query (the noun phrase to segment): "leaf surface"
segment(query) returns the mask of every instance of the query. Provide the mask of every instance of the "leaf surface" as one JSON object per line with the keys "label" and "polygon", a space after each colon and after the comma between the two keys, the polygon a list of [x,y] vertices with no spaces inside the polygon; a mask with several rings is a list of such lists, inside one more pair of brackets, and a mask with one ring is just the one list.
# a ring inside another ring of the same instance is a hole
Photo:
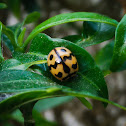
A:
{"label": "leaf surface", "polygon": [[79,46],[81,47],[85,47],[93,45],[98,44],[107,40],[109,40],[113,38],[115,34],[115,31],[116,27],[106,23],[96,22],[84,21],[83,26],[83,33],[82,31],[81,35],[72,35],[64,37],[63,39],[65,39],[75,43]]}
{"label": "leaf surface", "polygon": [[114,72],[119,70],[126,60],[126,15],[124,15],[124,16],[120,22],[119,23],[116,30],[115,37],[115,42],[113,54],[111,65],[110,67],[111,71],[112,71]]}
{"label": "leaf surface", "polygon": [[115,20],[110,18],[96,13],[82,12],[74,12],[76,13],[71,13],[61,14],[53,17],[40,24],[34,29],[33,30],[28,37],[24,43],[24,47],[26,47],[31,40],[39,33],[53,26],[55,26],[61,24],[72,22],[79,21],[87,21],[98,22],[105,23],[115,26],[117,26],[118,22]]}

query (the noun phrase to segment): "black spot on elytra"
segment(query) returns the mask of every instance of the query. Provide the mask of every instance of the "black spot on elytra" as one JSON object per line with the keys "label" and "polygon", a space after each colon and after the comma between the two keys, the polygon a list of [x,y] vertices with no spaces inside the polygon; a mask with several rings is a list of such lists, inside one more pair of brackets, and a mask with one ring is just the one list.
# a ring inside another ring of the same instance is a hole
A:
{"label": "black spot on elytra", "polygon": [[54,65],[50,64],[52,65],[48,66],[49,68],[50,71],[52,66],[55,70],[57,67],[58,63],[56,61]]}
{"label": "black spot on elytra", "polygon": [[54,75],[60,78],[62,77],[62,73],[60,71],[58,74],[56,74]]}
{"label": "black spot on elytra", "polygon": [[63,61],[67,61],[65,60],[67,59],[71,60],[73,58],[69,56],[64,56],[63,59]]}
{"label": "black spot on elytra", "polygon": [[77,62],[76,64],[72,64],[72,68],[75,69],[77,69]]}
{"label": "black spot on elytra", "polygon": [[77,73],[75,72],[70,74],[69,74],[65,77],[61,80],[66,80],[71,77],[75,75]]}
{"label": "black spot on elytra", "polygon": [[62,52],[66,52],[66,50],[65,49],[61,49]]}
{"label": "black spot on elytra", "polygon": [[57,65],[62,63],[64,72],[66,73],[70,73],[70,69],[64,62],[60,62],[60,63],[55,62],[55,64],[53,66],[52,63],[49,67],[48,65],[50,71],[52,67],[55,69],[57,68]]}
{"label": "black spot on elytra", "polygon": [[50,60],[54,59],[53,58],[53,55],[50,55]]}
{"label": "black spot on elytra", "polygon": [[70,73],[70,68],[63,62],[62,61],[63,67],[63,69],[65,73]]}
{"label": "black spot on elytra", "polygon": [[72,53],[71,54],[72,56],[76,56]]}
{"label": "black spot on elytra", "polygon": [[67,59],[72,60],[72,56],[74,56],[73,53],[69,53],[71,54],[68,56],[64,56],[63,59],[64,63]]}

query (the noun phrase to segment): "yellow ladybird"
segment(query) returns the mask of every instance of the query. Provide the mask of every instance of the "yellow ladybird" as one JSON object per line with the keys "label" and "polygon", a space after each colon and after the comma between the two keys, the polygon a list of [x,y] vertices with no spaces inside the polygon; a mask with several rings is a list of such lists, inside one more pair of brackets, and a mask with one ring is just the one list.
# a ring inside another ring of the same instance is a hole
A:
{"label": "yellow ladybird", "polygon": [[76,58],[70,50],[64,47],[57,47],[55,48],[49,53],[47,62],[48,64],[49,69],[53,76],[57,78],[59,80],[66,80],[75,75],[78,70],[78,65],[77,60]]}

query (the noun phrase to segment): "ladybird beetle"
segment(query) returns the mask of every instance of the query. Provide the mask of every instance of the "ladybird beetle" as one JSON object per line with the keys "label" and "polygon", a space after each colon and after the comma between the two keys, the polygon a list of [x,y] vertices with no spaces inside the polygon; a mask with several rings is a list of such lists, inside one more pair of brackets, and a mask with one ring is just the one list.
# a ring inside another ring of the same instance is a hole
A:
{"label": "ladybird beetle", "polygon": [[59,80],[66,80],[75,75],[78,70],[78,65],[77,60],[76,58],[70,50],[64,47],[57,47],[52,50],[51,51],[48,56],[47,62],[49,69],[53,76]]}

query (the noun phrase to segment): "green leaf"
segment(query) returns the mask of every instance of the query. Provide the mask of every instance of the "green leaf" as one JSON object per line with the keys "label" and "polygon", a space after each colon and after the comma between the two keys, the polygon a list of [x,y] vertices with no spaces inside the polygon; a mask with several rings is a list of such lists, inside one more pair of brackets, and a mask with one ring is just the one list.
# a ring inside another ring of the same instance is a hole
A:
{"label": "green leaf", "polygon": [[79,97],[78,98],[82,103],[83,104],[89,109],[92,109],[92,106],[89,101],[88,102],[85,98]]}
{"label": "green leaf", "polygon": [[35,126],[58,126],[58,124],[56,122],[52,122],[47,120],[42,117],[42,114],[34,110],[32,111],[32,115],[35,121]]}
{"label": "green leaf", "polygon": [[48,98],[40,100],[35,104],[32,111],[32,115],[35,121],[36,126],[37,125],[40,124],[38,125],[42,124],[41,125],[43,124],[45,126],[46,125],[50,125],[48,126],[52,125],[56,125],[56,123],[52,122],[50,122],[46,120],[43,118],[41,113],[49,109],[51,109],[67,102],[71,101],[74,97],[70,96],[66,96],[64,97],[60,97]]}
{"label": "green leaf", "polygon": [[18,28],[21,24],[22,23],[18,23],[10,26],[7,26],[5,27],[9,28],[14,34]]}
{"label": "green leaf", "polygon": [[[20,47],[20,45],[18,45],[18,38],[20,36],[20,39],[23,39],[23,38],[21,38],[22,37],[24,36],[22,35],[23,33],[22,33],[22,26],[24,25],[22,23],[17,23],[17,24],[11,26],[6,26],[6,28],[8,28],[12,32],[13,35],[12,37],[14,41],[15,44],[12,43],[12,44],[15,47],[13,52],[16,51],[17,47]],[[5,41],[5,43],[7,43],[7,45],[9,49],[12,50],[10,49],[10,46],[8,46],[8,45],[10,45],[10,43],[8,44],[8,41],[7,42]],[[11,40],[9,36],[8,37]],[[25,29],[25,28],[24,29]],[[23,31],[24,32],[24,31]],[[20,36],[21,35],[21,36]]]}
{"label": "green leaf", "polygon": [[22,63],[15,59],[9,59],[7,60],[6,60],[0,64],[0,70],[6,70],[12,68],[14,66],[20,65]]}
{"label": "green leaf", "polygon": [[[44,55],[48,55],[49,52],[56,47],[61,47],[63,46],[71,50],[76,57],[79,65],[79,72],[78,78],[75,79],[75,83],[72,84],[73,81],[69,83],[69,81],[68,80],[67,86],[68,86],[75,88],[79,87],[78,88],[80,91],[81,89],[84,85],[83,84],[84,82],[85,84],[85,88],[82,90],[85,90],[86,86],[92,88],[94,87],[90,85],[95,85],[96,87],[94,88],[100,88],[100,89],[105,97],[107,98],[108,96],[107,88],[102,74],[98,67],[96,66],[94,61],[90,55],[82,48],[81,48],[70,42],[62,39],[52,39],[48,36],[44,34],[38,34],[33,40],[30,47],[30,52],[39,53],[43,54]],[[46,75],[47,76],[50,76],[49,68],[48,70],[47,68]],[[80,85],[83,85],[82,87],[76,85],[79,85],[80,82]],[[81,79],[83,83],[81,83],[80,81]],[[87,82],[87,86],[86,84]],[[47,74],[48,72],[48,75]],[[51,77],[52,79],[52,76]]]}
{"label": "green leaf", "polygon": [[1,70],[25,70],[29,68],[31,66],[37,64],[42,64],[48,62],[45,60],[41,60],[35,61],[24,63],[21,62],[15,59],[10,59],[6,60],[0,64]]}
{"label": "green leaf", "polygon": [[26,47],[31,40],[39,33],[53,26],[70,22],[81,21],[89,21],[98,22],[105,23],[115,26],[117,26],[118,22],[117,21],[102,15],[94,13],[84,12],[74,12],[76,13],[71,13],[61,14],[53,17],[40,24],[34,29],[33,30],[28,37],[24,43],[24,47]]}
{"label": "green leaf", "polygon": [[[60,97],[50,98],[39,100],[35,105],[33,109],[39,112],[42,112],[55,107],[59,105],[69,101],[73,99],[75,97],[70,96],[66,96],[64,97]],[[78,98],[87,108],[92,109],[92,107],[90,103],[84,98],[82,98],[78,97]]]}
{"label": "green leaf", "polygon": [[26,28],[24,28],[21,32],[19,36],[18,37],[18,43],[20,47],[23,45],[23,41],[26,30]]}
{"label": "green leaf", "polygon": [[22,30],[22,28],[21,30],[22,24],[21,23],[17,23],[17,24],[10,26],[5,26],[8,28],[13,32],[16,45],[17,48],[18,45],[18,37],[20,34]]}
{"label": "green leaf", "polygon": [[11,113],[12,118],[18,121],[19,122],[24,123],[24,119],[22,114],[20,110],[18,109],[14,111]]}
{"label": "green leaf", "polygon": [[31,13],[26,17],[22,23],[18,25],[17,29],[15,31],[14,36],[15,34],[15,39],[18,46],[16,49],[16,51],[20,52],[24,52],[24,49],[22,49],[23,41],[26,30],[26,29],[25,27],[22,31],[22,27],[27,24],[37,21],[40,17],[40,13],[35,11],[36,12]]}
{"label": "green leaf", "polygon": [[76,44],[81,41],[83,41],[83,36],[79,35],[71,35],[61,38],[72,42]]}
{"label": "green leaf", "polygon": [[8,37],[11,42],[12,45],[15,49],[17,46],[17,44],[15,40],[15,36],[13,32],[10,28],[8,28],[4,25],[2,23],[2,32]]}
{"label": "green leaf", "polygon": [[18,38],[22,31],[22,24],[16,24],[16,27],[14,31],[14,35],[17,46],[16,47],[20,46],[18,44]]}
{"label": "green leaf", "polygon": [[115,37],[115,42],[113,55],[112,59],[111,68],[110,66],[111,71],[112,71],[114,72],[119,70],[126,60],[126,15],[124,15],[124,16],[120,22],[119,23],[116,30]]}
{"label": "green leaf", "polygon": [[36,21],[40,18],[40,13],[36,11],[35,11],[31,13],[25,18],[24,23],[24,25],[29,24]]}
{"label": "green leaf", "polygon": [[[30,73],[27,71],[2,71],[0,75],[1,84],[0,87],[2,87],[1,90],[1,92],[14,92],[27,90],[27,91],[31,90],[40,89],[38,88],[44,89],[51,86],[56,87],[54,86],[59,87],[62,85],[64,85],[72,89],[73,90],[81,92],[82,94],[85,93],[90,94],[91,96],[108,98],[108,94],[107,89],[103,76],[101,72],[95,64],[93,59],[91,57],[84,49],[79,47],[68,41],[60,39],[52,39],[48,36],[44,34],[38,34],[40,35],[36,36],[34,40],[32,41],[30,49],[34,55],[35,52],[43,55],[47,55],[54,47],[59,46],[64,46],[71,50],[74,54],[76,57],[78,61],[79,67],[80,68],[77,76],[71,80],[69,80],[65,82],[61,82],[55,79],[50,73],[48,68],[44,71],[46,72],[42,74],[44,75],[38,75],[34,73]],[[35,47],[36,47],[37,44],[37,48],[32,48]],[[11,80],[12,81],[7,81],[9,80],[7,79]],[[49,46],[45,46],[45,44],[47,45]],[[9,74],[9,78],[8,78],[8,74]]]}
{"label": "green leaf", "polygon": [[95,22],[85,21],[83,24],[83,30],[82,35],[73,35],[62,38],[68,40],[77,44],[78,46],[85,47],[97,44],[105,41],[110,39],[114,37],[115,33],[115,31],[116,27],[109,24],[99,22]]}
{"label": "green leaf", "polygon": [[18,109],[15,110],[10,113],[6,113],[2,114],[0,112],[0,125],[3,126],[15,126],[11,124],[13,123],[11,122],[14,122],[18,125],[23,125],[24,121],[23,115],[22,114],[20,110]]}
{"label": "green leaf", "polygon": [[108,74],[110,71],[110,66],[112,59],[113,52],[114,46],[114,40],[110,42],[106,45],[105,44],[105,48],[104,46],[101,50],[98,51],[95,57],[96,64],[97,64],[100,69],[104,72],[104,75]]}
{"label": "green leaf", "polygon": [[47,68],[43,74],[42,72],[42,75],[28,71],[14,70],[1,71],[0,74],[0,92],[23,92],[18,94],[17,94],[8,99],[7,99],[0,103],[0,110],[6,112],[10,110],[12,110],[26,103],[44,98],[48,97],[61,96],[67,96],[86,97],[91,98],[112,104],[125,110],[126,110],[126,108],[110,101],[108,99],[107,89],[102,73],[96,65],[94,61],[90,55],[82,48],[68,41],[61,39],[57,39],[51,38],[48,36],[44,34],[38,34],[33,40],[31,44],[30,51],[32,51],[31,54],[38,54],[47,56],[50,51],[54,48],[59,46],[61,47],[63,46],[69,49],[73,52],[77,59],[79,66],[79,71],[77,74],[77,76],[69,80],[65,81],[62,82],[54,78],[50,73],[48,68],[46,64],[45,64]]}
{"label": "green leaf", "polygon": [[36,90],[32,90],[25,92],[20,93],[13,96],[1,102],[0,103],[0,112],[1,114],[9,112],[19,107],[24,104],[44,98],[59,96],[59,95],[62,96],[67,95],[81,97],[86,97],[91,98],[104,102],[109,103],[122,109],[126,110],[126,108],[118,104],[108,100],[100,97],[96,97],[85,92],[85,93],[76,92],[66,88],[66,86],[64,89],[56,88],[53,87],[54,90],[50,92],[48,92],[48,89],[44,90],[40,89]]}
{"label": "green leaf", "polygon": [[36,11],[34,12],[29,14],[19,26],[16,31],[15,36],[16,42],[17,40],[18,46],[19,46],[17,50],[19,51],[21,51],[19,50],[24,51],[21,47],[22,47],[23,43],[24,36],[26,31],[26,29],[25,27],[22,31],[22,27],[27,24],[29,24],[36,21],[40,18],[40,13]]}
{"label": "green leaf", "polygon": [[[31,71],[15,70],[5,70],[0,72],[0,88],[1,86],[0,90],[1,94],[3,92],[17,92],[28,91],[38,89],[49,88],[47,87],[54,86],[55,88],[56,83],[49,79],[44,76],[34,73],[30,72]],[[60,86],[59,84],[57,87]]]}
{"label": "green leaf", "polygon": [[0,21],[0,61],[1,63],[4,59],[2,52],[1,43],[1,39],[2,27],[2,23]]}
{"label": "green leaf", "polygon": [[0,9],[4,9],[8,7],[7,6],[5,3],[0,3]]}
{"label": "green leaf", "polygon": [[[17,59],[19,61],[23,64],[25,64],[37,61],[43,60],[47,60],[47,55],[42,55],[44,54],[30,52],[26,53],[15,52],[14,54],[13,52],[13,58]],[[41,64],[40,64],[32,66],[32,70],[39,72],[37,73],[46,72],[45,69],[46,71],[46,67],[45,63]]]}
{"label": "green leaf", "polygon": [[12,52],[14,52],[14,48],[9,38],[4,34],[2,34],[2,39],[3,45],[4,43],[6,47]]}
{"label": "green leaf", "polygon": [[14,58],[23,63],[27,63],[36,61],[41,60],[46,60],[47,59],[47,55],[42,55],[44,54],[30,52],[26,53],[15,52],[14,54],[13,52],[13,58]]}
{"label": "green leaf", "polygon": [[67,102],[73,99],[75,97],[70,96],[66,96],[64,97],[60,97],[48,98],[40,100],[36,103],[33,109],[34,110],[40,113],[45,111],[49,109],[51,109],[58,106],[59,105]]}
{"label": "green leaf", "polygon": [[5,34],[2,34],[3,41],[5,45],[9,48],[11,52],[14,52],[18,46],[18,37],[21,31],[21,25],[19,22],[18,24],[11,26],[5,26],[2,24],[3,27],[2,32]]}

